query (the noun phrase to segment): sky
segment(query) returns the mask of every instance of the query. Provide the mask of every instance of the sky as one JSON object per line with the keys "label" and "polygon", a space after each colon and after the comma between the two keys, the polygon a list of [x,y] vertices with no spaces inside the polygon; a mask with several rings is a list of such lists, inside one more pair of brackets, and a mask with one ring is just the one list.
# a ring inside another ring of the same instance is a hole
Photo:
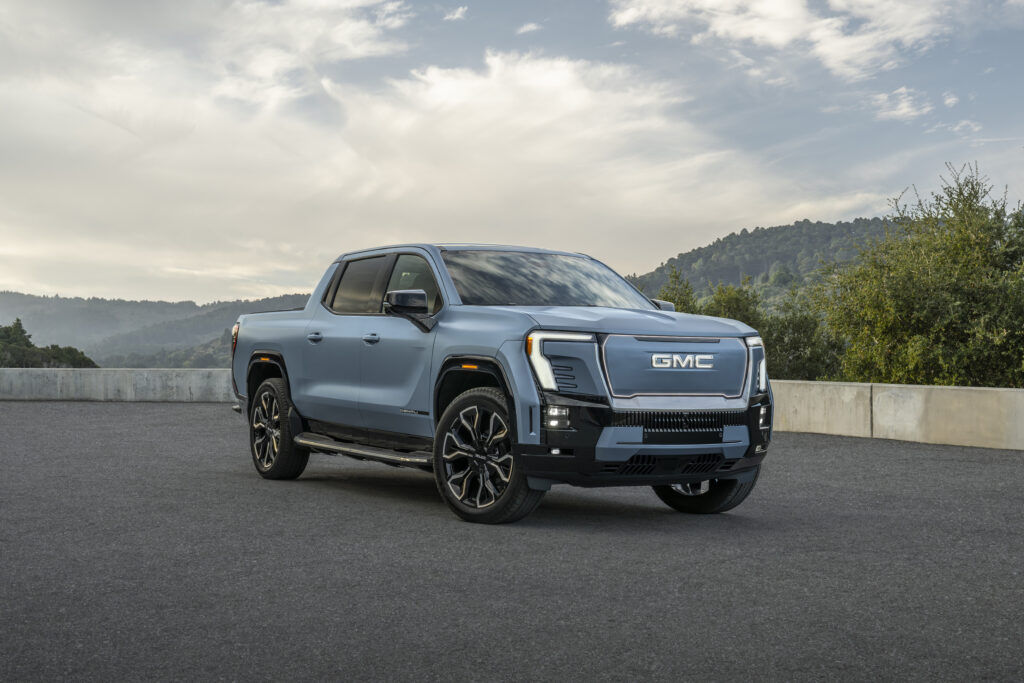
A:
{"label": "sky", "polygon": [[48,295],[208,301],[310,291],[326,266],[342,252],[386,244],[424,241],[509,243],[586,252],[625,274],[648,272],[668,258],[734,231],[807,219],[831,221],[886,214],[890,199],[912,186],[924,195],[937,188],[946,164],[976,163],[1015,204],[1024,192],[1024,0],[595,0],[437,3],[394,0],[146,0],[5,0],[0,6],[0,289]]}

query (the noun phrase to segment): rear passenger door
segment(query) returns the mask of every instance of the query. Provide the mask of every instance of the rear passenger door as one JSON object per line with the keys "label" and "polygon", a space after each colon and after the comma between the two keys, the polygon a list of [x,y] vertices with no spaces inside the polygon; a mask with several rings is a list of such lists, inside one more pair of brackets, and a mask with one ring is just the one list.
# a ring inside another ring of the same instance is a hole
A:
{"label": "rear passenger door", "polygon": [[304,362],[308,390],[304,398],[305,405],[298,407],[305,417],[335,424],[356,427],[364,426],[359,409],[362,377],[360,368],[368,321],[382,317],[381,304],[392,255],[380,255],[351,260],[343,264],[307,328]]}

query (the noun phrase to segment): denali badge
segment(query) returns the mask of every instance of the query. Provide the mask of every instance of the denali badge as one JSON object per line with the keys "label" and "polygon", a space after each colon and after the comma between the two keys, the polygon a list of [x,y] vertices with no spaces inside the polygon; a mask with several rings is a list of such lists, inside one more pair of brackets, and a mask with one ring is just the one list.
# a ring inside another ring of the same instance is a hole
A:
{"label": "denali badge", "polygon": [[687,355],[661,353],[651,355],[651,363],[652,367],[661,369],[680,368],[713,369],[713,355],[685,354]]}

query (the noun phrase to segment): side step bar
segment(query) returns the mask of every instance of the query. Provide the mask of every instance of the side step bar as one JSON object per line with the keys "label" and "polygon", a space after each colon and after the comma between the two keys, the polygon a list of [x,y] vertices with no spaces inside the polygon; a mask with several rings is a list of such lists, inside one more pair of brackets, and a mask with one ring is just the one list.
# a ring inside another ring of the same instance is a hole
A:
{"label": "side step bar", "polygon": [[432,464],[433,457],[431,453],[424,451],[417,451],[405,453],[388,449],[337,441],[326,436],[309,432],[302,432],[294,438],[294,442],[297,446],[323,452],[339,454],[401,466],[428,466]]}

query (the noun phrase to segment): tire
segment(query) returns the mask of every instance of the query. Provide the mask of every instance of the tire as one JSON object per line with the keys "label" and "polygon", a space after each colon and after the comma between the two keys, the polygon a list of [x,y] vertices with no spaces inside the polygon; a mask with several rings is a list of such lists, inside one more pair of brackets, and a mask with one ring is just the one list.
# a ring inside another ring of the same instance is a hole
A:
{"label": "tire", "polygon": [[442,498],[451,510],[462,519],[471,522],[493,524],[513,522],[523,518],[537,507],[544,495],[544,491],[531,490],[518,464],[518,458],[512,453],[513,431],[505,397],[499,390],[480,386],[457,396],[443,413],[435,433],[433,457],[435,481]]}
{"label": "tire", "polygon": [[674,485],[652,486],[653,490],[664,503],[680,512],[695,514],[715,514],[730,510],[741,504],[753,489],[759,476],[760,466],[758,466],[750,480],[741,484],[733,479],[709,480],[706,492],[687,494],[679,490],[688,485]]}
{"label": "tire", "polygon": [[271,378],[264,381],[257,390],[250,407],[249,418],[250,449],[256,471],[265,479],[282,480],[295,479],[303,473],[309,459],[309,450],[294,446],[288,414],[291,404],[287,385],[282,378]]}

